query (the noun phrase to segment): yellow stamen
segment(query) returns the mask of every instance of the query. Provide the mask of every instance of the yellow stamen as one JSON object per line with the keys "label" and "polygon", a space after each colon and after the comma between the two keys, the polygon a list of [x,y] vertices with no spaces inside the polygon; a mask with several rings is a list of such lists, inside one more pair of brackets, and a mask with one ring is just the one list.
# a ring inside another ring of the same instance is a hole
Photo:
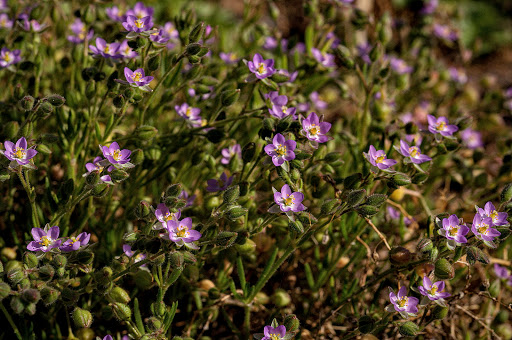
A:
{"label": "yellow stamen", "polygon": [[259,74],[263,74],[266,70],[265,65],[262,63],[260,63],[258,67],[257,71]]}
{"label": "yellow stamen", "polygon": [[430,295],[435,295],[437,293],[438,287],[433,285],[431,289],[432,290],[429,290]]}
{"label": "yellow stamen", "polygon": [[113,156],[114,160],[119,161],[120,157],[121,159],[121,154],[120,150],[115,150],[112,155],[112,158]]}
{"label": "yellow stamen", "polygon": [[174,219],[175,215],[175,213],[170,213],[166,214],[164,218],[166,220],[164,221],[169,221],[173,219]]}
{"label": "yellow stamen", "polygon": [[409,152],[412,157],[417,157],[421,155],[418,147],[414,146],[409,148]]}
{"label": "yellow stamen", "polygon": [[277,149],[276,147],[275,151],[278,156],[282,156],[286,155],[287,151],[287,147],[284,145],[278,144]]}
{"label": "yellow stamen", "polygon": [[287,114],[288,107],[283,105],[281,108],[282,112],[285,114]]}
{"label": "yellow stamen", "polygon": [[404,297],[398,299],[396,303],[399,307],[405,307],[407,305],[408,301],[408,297],[404,296]]}
{"label": "yellow stamen", "polygon": [[3,58],[5,62],[7,62],[11,61],[11,53],[9,52],[7,52],[5,53]]}
{"label": "yellow stamen", "polygon": [[105,53],[107,54],[110,53],[110,46],[108,43],[105,47],[104,52]]}
{"label": "yellow stamen", "polygon": [[459,226],[455,227],[454,227],[449,230],[449,235],[452,236],[452,237],[457,235],[459,228]]}
{"label": "yellow stamen", "polygon": [[187,117],[190,117],[192,113],[192,109],[193,108],[189,107],[187,108],[185,113]]}
{"label": "yellow stamen", "polygon": [[384,159],[385,161],[386,156],[384,155],[377,157],[375,161],[378,164],[383,163]]}
{"label": "yellow stamen", "polygon": [[136,73],[133,73],[131,77],[134,81],[139,82],[141,80],[142,76],[143,75],[139,72],[134,72]]}
{"label": "yellow stamen", "polygon": [[477,229],[480,234],[482,234],[486,235],[488,231],[489,227],[487,224],[482,223]]}
{"label": "yellow stamen", "polygon": [[293,196],[288,196],[288,197],[284,199],[284,204],[287,206],[289,206],[293,204],[295,199],[294,198]]}
{"label": "yellow stamen", "polygon": [[26,155],[26,151],[22,148],[16,147],[14,151],[14,154],[15,158],[20,159],[24,159]]}
{"label": "yellow stamen", "polygon": [[186,226],[180,226],[176,232],[176,236],[182,238],[188,236],[188,227]]}
{"label": "yellow stamen", "polygon": [[281,339],[279,335],[275,334],[271,334],[270,336],[270,340],[279,340]]}
{"label": "yellow stamen", "polygon": [[490,217],[491,217],[494,222],[498,216],[498,212],[495,210],[491,212]]}
{"label": "yellow stamen", "polygon": [[438,123],[437,124],[437,130],[440,130],[441,131],[445,129],[446,125],[446,123],[444,122],[440,122]]}
{"label": "yellow stamen", "polygon": [[134,22],[137,27],[137,28],[141,28],[145,26],[144,25],[143,21],[140,20],[140,18],[136,20],[134,21],[136,22]]}
{"label": "yellow stamen", "polygon": [[39,244],[45,247],[48,247],[50,244],[52,240],[47,237],[48,236],[43,236],[40,241]]}

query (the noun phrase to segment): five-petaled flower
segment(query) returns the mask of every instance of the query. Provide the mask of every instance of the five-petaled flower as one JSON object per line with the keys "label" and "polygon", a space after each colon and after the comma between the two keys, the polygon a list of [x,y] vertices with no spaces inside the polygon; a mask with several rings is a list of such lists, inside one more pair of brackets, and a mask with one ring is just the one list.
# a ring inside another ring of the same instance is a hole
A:
{"label": "five-petaled flower", "polygon": [[136,71],[132,71],[127,67],[124,68],[124,73],[127,81],[130,85],[131,86],[136,87],[147,90],[147,91],[151,90],[148,85],[154,78],[155,77],[149,76],[145,76],[145,71],[141,68],[134,70]]}
{"label": "five-petaled flower", "polygon": [[274,60],[270,59],[264,60],[260,54],[255,54],[252,61],[248,61],[247,65],[250,71],[255,74],[258,79],[264,79],[268,77],[273,75],[276,71],[273,66],[274,66]]}
{"label": "five-petaled flower", "polygon": [[31,233],[35,241],[31,241],[26,248],[30,251],[38,251],[49,252],[51,249],[60,247],[62,241],[58,239],[59,237],[60,230],[58,226],[54,226],[50,228],[48,224],[47,224],[44,229],[38,228],[32,228]]}
{"label": "five-petaled flower", "polygon": [[142,18],[139,18],[135,16],[131,15],[127,15],[126,21],[122,24],[124,28],[128,31],[130,31],[138,33],[145,32],[149,30],[153,27],[153,24],[151,16],[146,16]]}
{"label": "five-petaled flower", "polygon": [[280,325],[276,327],[270,326],[272,325],[268,325],[264,327],[264,337],[260,340],[281,340],[285,339],[286,333],[286,328],[284,325]]}
{"label": "five-petaled flower", "polygon": [[201,110],[198,108],[192,107],[187,104],[188,103],[183,103],[183,104],[175,106],[175,109],[179,116],[186,120],[190,125],[194,127],[198,127],[202,125],[203,121],[200,115]]}
{"label": "five-petaled flower", "polygon": [[123,57],[119,54],[120,43],[115,42],[113,43],[108,43],[103,39],[98,37],[95,42],[97,46],[89,45],[89,49],[91,50],[94,57],[114,58],[115,59]]}
{"label": "five-petaled flower", "polygon": [[302,120],[302,128],[301,133],[309,140],[315,143],[313,146],[318,148],[317,143],[323,143],[327,142],[330,138],[326,134],[331,128],[331,123],[321,121],[315,112],[311,112],[309,116]]}
{"label": "five-petaled flower", "polygon": [[412,73],[413,69],[413,67],[408,65],[407,64],[404,60],[394,57],[390,57],[389,60],[391,69],[393,70],[400,75]]}
{"label": "five-petaled flower", "polygon": [[386,310],[390,311],[394,310],[400,313],[402,317],[406,318],[410,315],[414,315],[419,312],[417,307],[419,300],[414,297],[409,297],[405,294],[407,294],[407,290],[405,286],[402,286],[396,295],[390,288],[390,292],[389,296],[391,304]]}
{"label": "five-petaled flower", "polygon": [[202,235],[199,231],[192,229],[192,217],[187,217],[180,221],[178,220],[169,220],[166,226],[168,234],[164,235],[163,237],[172,241],[176,243],[176,245],[180,247],[184,245],[189,248],[194,249],[200,248],[192,242],[199,240]]}
{"label": "five-petaled flower", "polygon": [[157,219],[160,223],[155,224],[155,226],[153,226],[153,229],[161,229],[166,228],[167,224],[168,221],[173,220],[178,220],[181,216],[181,210],[179,209],[175,212],[170,212],[169,208],[163,203],[161,203],[157,205],[157,209],[155,211],[155,215]]}
{"label": "five-petaled flower", "polygon": [[67,37],[68,41],[69,41],[75,44],[79,44],[83,42],[87,39],[87,41],[91,39],[94,33],[94,32],[91,28],[88,33],[85,24],[78,18],[76,18],[72,25],[71,23],[70,29],[75,34],[73,35],[68,35]]}
{"label": "five-petaled flower", "polygon": [[[304,199],[304,194],[300,192],[292,192],[289,185],[285,184],[281,189],[281,192],[280,192],[273,188],[274,192],[274,200],[278,207],[280,211],[288,213],[289,212],[299,212],[304,210],[307,208],[301,203]],[[271,208],[271,212],[278,212],[276,208]]]}
{"label": "five-petaled flower", "polygon": [[235,156],[239,158],[241,157],[241,148],[240,144],[236,144],[223,149],[222,150],[221,152],[222,156],[221,163],[226,165],[227,163],[228,165],[231,160],[234,156]]}
{"label": "five-petaled flower", "polygon": [[62,244],[59,248],[62,251],[67,252],[74,251],[78,250],[81,247],[87,245],[90,239],[91,234],[85,232],[81,232],[78,236],[74,237],[75,236],[71,237]]}
{"label": "five-petaled flower", "polygon": [[493,219],[490,217],[483,217],[477,213],[474,218],[471,230],[476,237],[481,240],[488,245],[492,245],[492,243],[488,243],[493,241],[495,237],[502,235],[497,229],[493,228]]}
{"label": "five-petaled flower", "polygon": [[234,64],[238,63],[239,60],[235,53],[231,52],[226,53],[222,52],[220,52],[219,55],[221,59],[222,60],[228,65]]}
{"label": "five-petaled flower", "polygon": [[484,145],[482,138],[482,134],[478,131],[469,128],[464,130],[460,133],[460,135],[462,140],[465,145],[470,149],[475,149],[483,147]]}
{"label": "five-petaled flower", "polygon": [[275,117],[281,119],[291,115],[296,120],[296,108],[287,106],[288,100],[287,95],[279,95],[270,97],[272,104],[272,108],[268,109],[270,114]]}
{"label": "five-petaled flower", "polygon": [[103,153],[103,155],[111,164],[115,165],[117,164],[122,166],[127,165],[131,165],[130,160],[131,151],[127,149],[121,150],[117,142],[113,142],[109,147],[105,146],[99,145],[100,149]]}
{"label": "five-petaled flower", "polygon": [[320,51],[319,49],[313,48],[312,47],[311,52],[313,56],[317,61],[319,63],[325,67],[329,68],[330,67],[336,67],[335,59],[334,55]]}
{"label": "five-petaled flower", "polygon": [[[102,173],[104,169],[104,165],[102,165],[102,161],[106,161],[101,157],[99,156],[95,158],[94,159],[92,163],[86,163],[86,165],[85,166],[88,172],[82,176],[86,177],[89,173],[96,171],[100,173],[101,174]],[[100,180],[107,183],[113,184],[112,181],[111,177],[108,175],[104,175],[100,177]],[[111,173],[114,168],[113,166],[109,166],[106,170]]]}
{"label": "five-petaled flower", "polygon": [[444,305],[444,299],[452,295],[447,292],[443,292],[445,285],[444,281],[438,281],[433,284],[426,274],[423,278],[423,286],[418,287],[419,292],[430,300],[442,305]]}
{"label": "five-petaled flower", "polygon": [[219,180],[213,179],[211,179],[207,180],[207,185],[208,185],[206,189],[208,192],[215,192],[222,191],[226,190],[229,185],[231,185],[231,184],[233,180],[233,176],[232,176],[228,178],[226,173],[222,173]]}
{"label": "five-petaled flower", "polygon": [[9,141],[5,141],[4,144],[5,150],[1,150],[0,152],[7,158],[12,161],[16,161],[18,164],[23,166],[28,164],[33,157],[38,153],[35,149],[31,148],[27,148],[27,142],[25,137],[21,137],[15,144]]}
{"label": "five-petaled flower", "polygon": [[388,159],[384,150],[376,150],[376,148],[372,145],[370,145],[369,152],[367,153],[363,153],[366,159],[374,166],[375,166],[381,170],[385,170],[396,164],[398,162],[392,159]]}
{"label": "five-petaled flower", "polygon": [[448,123],[448,119],[445,117],[441,117],[437,118],[432,115],[428,115],[428,124],[429,124],[428,128],[431,133],[436,134],[440,134],[445,137],[451,137],[459,128],[455,125],[451,125]]}
{"label": "five-petaled flower", "polygon": [[429,156],[422,154],[420,148],[417,146],[410,146],[405,142],[402,139],[400,142],[400,149],[396,148],[399,152],[401,154],[405,157],[408,157],[412,163],[419,164],[432,160]]}
{"label": "five-petaled flower", "polygon": [[508,214],[505,212],[498,212],[493,204],[490,201],[485,204],[484,209],[480,208],[477,209],[478,214],[483,218],[488,217],[492,218],[492,224],[495,226],[504,226],[509,225],[508,221],[507,220]]}
{"label": "five-petaled flower", "polygon": [[12,51],[5,47],[3,47],[0,51],[0,67],[4,68],[19,62],[21,60],[20,53],[21,55],[21,50],[12,50]]}
{"label": "five-petaled flower", "polygon": [[[456,245],[464,244],[467,243],[466,235],[468,234],[469,228],[465,224],[461,224],[458,217],[454,214],[442,220],[442,229],[439,229],[439,234],[445,236],[449,240],[454,241]],[[455,244],[451,244],[452,249],[454,245]]]}
{"label": "five-petaled flower", "polygon": [[272,157],[272,161],[275,166],[282,166],[285,161],[289,161],[295,159],[295,155],[294,151],[296,147],[296,142],[293,140],[286,140],[282,134],[278,133],[274,136],[272,144],[268,144],[264,149],[267,154]]}
{"label": "five-petaled flower", "polygon": [[[132,249],[130,245],[126,244],[124,244],[122,248],[125,255],[129,257],[133,257],[135,253]],[[146,255],[142,253],[139,253],[135,256],[134,261],[135,263],[139,262],[145,259],[146,257]],[[140,267],[147,267],[145,264]]]}

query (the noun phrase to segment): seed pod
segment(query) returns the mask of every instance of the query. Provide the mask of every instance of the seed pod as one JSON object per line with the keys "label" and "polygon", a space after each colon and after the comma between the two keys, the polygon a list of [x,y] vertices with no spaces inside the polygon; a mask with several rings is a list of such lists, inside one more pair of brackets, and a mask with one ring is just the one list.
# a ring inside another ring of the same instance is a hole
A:
{"label": "seed pod", "polygon": [[124,304],[116,302],[114,303],[108,304],[111,306],[114,316],[120,321],[127,321],[131,319],[132,310],[125,304]]}
{"label": "seed pod", "polygon": [[430,239],[422,239],[417,245],[417,251],[423,254],[427,254],[432,250],[433,246],[432,240]]}
{"label": "seed pod", "polygon": [[362,202],[365,198],[366,196],[366,190],[364,189],[358,189],[360,190],[355,190],[351,191],[348,195],[348,204],[351,206],[355,206]]}
{"label": "seed pod", "polygon": [[36,289],[27,289],[23,291],[21,295],[22,299],[29,303],[35,303],[40,300],[41,296],[39,291]]}
{"label": "seed pod", "polygon": [[162,323],[158,318],[154,317],[151,317],[147,319],[146,324],[150,331],[154,332],[159,331],[162,327]]}
{"label": "seed pod", "polygon": [[122,288],[118,286],[115,286],[109,293],[109,297],[115,302],[117,302],[127,304],[131,301],[131,299],[128,293]]}
{"label": "seed pod", "polygon": [[112,179],[113,180],[117,182],[121,182],[125,180],[129,177],[129,173],[123,170],[119,169],[116,169],[111,172],[110,171],[110,176]]}
{"label": "seed pod", "polygon": [[3,132],[5,136],[6,139],[13,139],[17,135],[19,128],[19,123],[15,121],[10,121],[4,125]]}
{"label": "seed pod", "polygon": [[148,125],[143,125],[138,127],[135,131],[136,136],[141,140],[143,141],[147,141],[152,139],[153,138],[157,135],[158,131],[155,127]]}
{"label": "seed pod", "polygon": [[449,311],[449,307],[443,307],[439,305],[436,305],[433,310],[432,313],[432,318],[435,320],[441,319],[445,318]]}
{"label": "seed pod", "polygon": [[379,208],[369,205],[363,204],[354,209],[363,216],[368,217],[377,214],[379,210],[377,209]]}
{"label": "seed pod", "polygon": [[66,266],[67,262],[67,257],[63,255],[57,255],[53,258],[52,263],[53,265],[58,268],[63,268]]}
{"label": "seed pod", "polygon": [[72,314],[72,318],[76,327],[81,328],[89,328],[92,323],[93,319],[92,318],[92,314],[88,311],[81,308],[76,307],[73,311]]}
{"label": "seed pod", "polygon": [[452,279],[454,276],[454,269],[447,259],[443,258],[440,259],[435,262],[435,270],[434,272],[436,276],[437,277],[443,280]]}
{"label": "seed pod", "polygon": [[299,234],[304,233],[304,228],[302,223],[298,220],[292,221],[290,219],[288,226],[289,230],[292,232],[297,233]]}
{"label": "seed pod", "polygon": [[232,246],[236,239],[238,235],[238,233],[234,232],[224,231],[219,233],[215,239],[215,244],[219,246],[228,247]]}
{"label": "seed pod", "polygon": [[393,176],[391,181],[394,185],[399,186],[405,186],[411,184],[411,180],[409,176],[405,174],[398,173],[394,175]]}
{"label": "seed pod", "polygon": [[15,268],[7,272],[7,279],[14,285],[18,284],[20,282],[25,278],[25,274],[22,268]]}
{"label": "seed pod", "polygon": [[133,150],[131,154],[131,162],[132,164],[137,165],[141,164],[144,160],[144,154],[142,150],[140,149],[135,149],[137,150]]}
{"label": "seed pod", "polygon": [[141,290],[145,290],[149,289],[152,285],[153,283],[153,279],[151,275],[148,271],[142,270],[138,270],[135,274],[134,276],[134,280],[136,284],[137,287]]}
{"label": "seed pod", "polygon": [[240,96],[240,89],[237,89],[233,90],[227,90],[222,92],[221,95],[221,102],[223,107],[227,107],[232,105],[236,102],[237,102]]}
{"label": "seed pod", "polygon": [[182,191],[182,187],[181,184],[177,183],[179,184],[173,184],[166,189],[165,196],[167,197],[176,198],[180,195]]}
{"label": "seed pod", "polygon": [[300,326],[300,322],[298,318],[293,314],[291,314],[286,316],[283,323],[285,327],[287,332],[294,332],[298,330]]}
{"label": "seed pod", "polygon": [[20,107],[25,111],[31,111],[34,106],[35,100],[32,96],[28,95],[26,96],[24,96],[19,102]]}
{"label": "seed pod", "polygon": [[254,253],[254,251],[256,247],[256,243],[250,239],[245,238],[244,243],[240,244],[235,244],[235,248],[239,254],[240,254],[246,255]]}
{"label": "seed pod", "polygon": [[240,206],[234,206],[227,211],[226,210],[225,215],[229,220],[233,221],[243,216],[247,213],[248,210],[247,209]]}
{"label": "seed pod", "polygon": [[[201,44],[197,43],[192,43],[186,46],[185,55],[188,55],[186,56],[191,57],[196,56],[196,54],[200,52],[201,48]],[[190,61],[190,58],[189,59]]]}
{"label": "seed pod", "polygon": [[375,320],[371,317],[367,315],[364,315],[358,319],[358,328],[361,333],[366,334],[371,332],[375,327]]}
{"label": "seed pod", "polygon": [[233,185],[235,186],[231,186],[224,191],[223,196],[223,200],[225,204],[231,204],[237,201],[240,195],[240,189],[238,185]]}
{"label": "seed pod", "polygon": [[390,262],[394,265],[403,265],[409,263],[409,262],[411,258],[411,254],[409,250],[403,247],[393,247],[389,252],[389,256]]}
{"label": "seed pod", "polygon": [[376,207],[379,207],[386,201],[387,197],[386,195],[380,194],[374,194],[370,196],[369,195],[365,203]]}
{"label": "seed pod", "polygon": [[291,303],[291,298],[290,296],[285,290],[281,289],[277,289],[277,291],[273,294],[272,299],[272,300],[277,307],[281,308],[285,307]]}
{"label": "seed pod", "polygon": [[0,282],[0,301],[1,301],[5,298],[10,295],[11,290],[10,286],[6,283],[4,282]]}
{"label": "seed pod", "polygon": [[400,326],[399,329],[400,334],[404,336],[416,336],[417,332],[418,334],[419,329],[418,325],[410,321],[407,321]]}
{"label": "seed pod", "polygon": [[505,203],[511,200],[512,198],[512,183],[508,183],[504,188],[501,193],[501,202],[504,203]]}
{"label": "seed pod", "polygon": [[175,251],[169,254],[169,260],[172,268],[176,268],[183,267],[184,263],[184,256],[182,252],[178,251]]}
{"label": "seed pod", "polygon": [[24,263],[27,268],[36,268],[38,265],[39,261],[36,255],[35,254],[30,252],[31,253],[26,253],[24,257]]}
{"label": "seed pod", "polygon": [[72,306],[77,304],[80,294],[76,291],[66,287],[61,291],[62,302],[68,306]]}
{"label": "seed pod", "polygon": [[109,188],[109,185],[105,183],[99,183],[93,188],[92,193],[94,197],[100,197],[104,196]]}
{"label": "seed pod", "polygon": [[59,107],[63,105],[65,102],[66,101],[64,97],[57,94],[54,94],[49,96],[48,95],[47,100],[48,102],[55,107]]}
{"label": "seed pod", "polygon": [[57,301],[60,295],[59,291],[53,288],[49,287],[43,287],[41,291],[41,296],[43,301],[46,305],[50,305]]}
{"label": "seed pod", "polygon": [[23,311],[25,307],[24,303],[22,302],[21,298],[17,297],[13,297],[11,300],[10,305],[15,314],[21,314]]}
{"label": "seed pod", "polygon": [[500,280],[494,280],[490,286],[488,290],[490,296],[495,298],[499,295],[501,288],[501,284]]}
{"label": "seed pod", "polygon": [[342,45],[338,45],[335,50],[335,52],[340,61],[342,65],[348,69],[353,69],[355,65],[354,61],[348,48]]}

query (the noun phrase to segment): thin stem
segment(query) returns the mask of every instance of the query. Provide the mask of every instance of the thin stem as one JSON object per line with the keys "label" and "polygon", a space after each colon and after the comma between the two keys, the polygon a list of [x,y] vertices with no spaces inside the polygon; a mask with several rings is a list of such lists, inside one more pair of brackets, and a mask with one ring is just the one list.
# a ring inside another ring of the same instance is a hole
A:
{"label": "thin stem", "polygon": [[39,226],[39,220],[37,214],[37,208],[35,202],[35,196],[28,180],[25,176],[22,169],[20,168],[17,172],[17,173],[22,184],[29,198],[30,203],[31,207],[31,211],[33,227],[35,227],[35,228]]}
{"label": "thin stem", "polygon": [[2,302],[0,302],[0,308],[11,326],[13,330],[13,331],[19,340],[22,340],[22,337],[16,325],[8,312],[4,306]]}

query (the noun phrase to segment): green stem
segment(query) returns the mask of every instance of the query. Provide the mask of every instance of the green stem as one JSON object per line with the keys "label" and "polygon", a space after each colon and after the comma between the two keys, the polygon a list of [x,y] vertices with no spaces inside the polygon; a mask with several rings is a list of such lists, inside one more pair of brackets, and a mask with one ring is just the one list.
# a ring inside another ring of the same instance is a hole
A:
{"label": "green stem", "polygon": [[30,203],[31,207],[31,216],[34,229],[35,228],[39,227],[39,220],[37,214],[37,209],[35,201],[35,193],[33,193],[33,189],[31,187],[29,182],[24,173],[22,169],[20,168],[17,173],[22,184],[29,198]]}
{"label": "green stem", "polygon": [[0,308],[4,314],[6,318],[11,326],[15,334],[19,340],[22,340],[22,337],[16,325],[11,317],[9,313],[4,306],[2,302],[0,302]]}

